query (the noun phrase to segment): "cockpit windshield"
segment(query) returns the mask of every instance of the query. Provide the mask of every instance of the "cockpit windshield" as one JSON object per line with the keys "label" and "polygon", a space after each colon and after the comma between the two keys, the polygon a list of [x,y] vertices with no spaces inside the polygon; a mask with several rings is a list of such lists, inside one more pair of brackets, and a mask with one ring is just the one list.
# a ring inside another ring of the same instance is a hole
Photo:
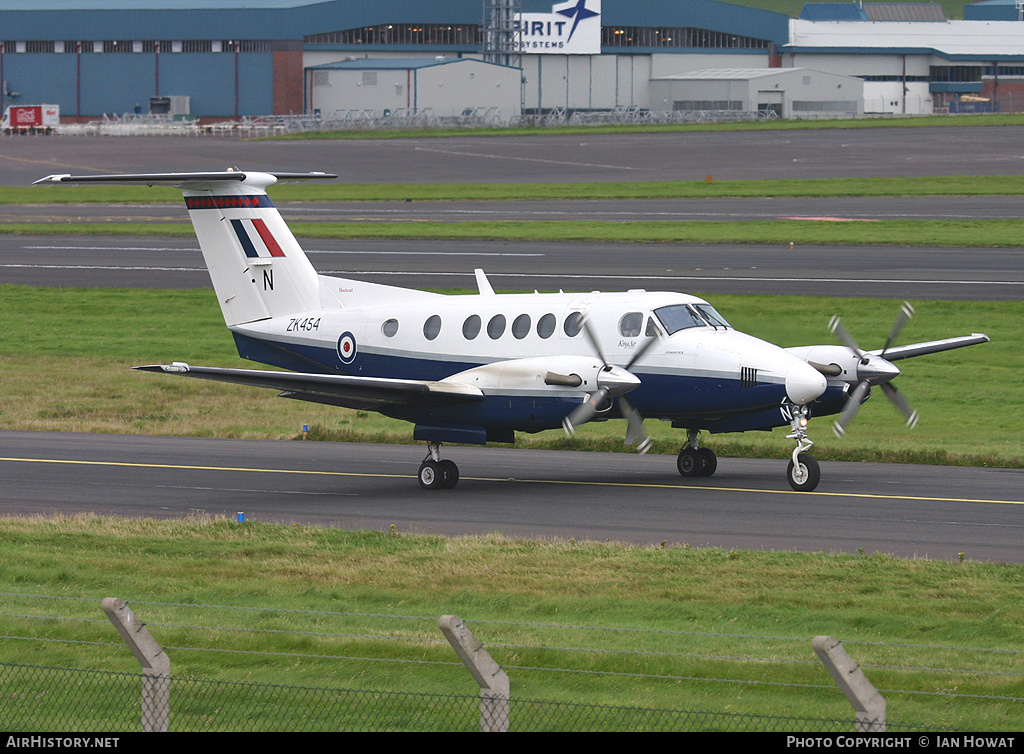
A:
{"label": "cockpit windshield", "polygon": [[653,311],[669,335],[682,330],[695,327],[728,327],[728,323],[713,307],[707,304],[689,305],[680,304],[661,307]]}
{"label": "cockpit windshield", "polygon": [[708,321],[708,323],[714,327],[729,327],[728,322],[719,314],[715,308],[708,304],[696,304],[695,307],[702,317]]}

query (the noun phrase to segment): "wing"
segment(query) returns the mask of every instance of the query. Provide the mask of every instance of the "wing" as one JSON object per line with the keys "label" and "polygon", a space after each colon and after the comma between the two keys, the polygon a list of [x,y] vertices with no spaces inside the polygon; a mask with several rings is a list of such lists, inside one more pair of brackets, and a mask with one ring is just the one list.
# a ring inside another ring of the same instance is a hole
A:
{"label": "wing", "polygon": [[892,347],[867,352],[872,355],[879,355],[889,361],[894,361],[969,346],[985,343],[991,340],[986,334],[975,333],[969,336],[963,336],[934,341]]}
{"label": "wing", "polygon": [[375,410],[388,405],[439,406],[484,401],[484,393],[478,389],[461,383],[393,379],[320,374],[191,366],[182,362],[169,365],[152,365],[133,367],[137,370],[171,374],[209,380],[280,390],[283,397],[351,408]]}

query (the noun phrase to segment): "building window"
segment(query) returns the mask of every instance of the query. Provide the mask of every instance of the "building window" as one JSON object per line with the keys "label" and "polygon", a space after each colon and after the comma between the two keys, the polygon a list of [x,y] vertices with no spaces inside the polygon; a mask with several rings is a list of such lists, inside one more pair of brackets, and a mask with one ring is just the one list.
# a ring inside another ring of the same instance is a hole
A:
{"label": "building window", "polygon": [[620,26],[616,27],[602,27],[602,47],[654,47],[687,48],[743,49],[767,49],[771,43],[767,40],[692,27],[641,27]]}
{"label": "building window", "polygon": [[303,41],[307,44],[352,45],[392,45],[467,46],[480,47],[483,42],[481,26],[473,24],[423,24],[395,23],[349,29],[333,32],[306,36]]}

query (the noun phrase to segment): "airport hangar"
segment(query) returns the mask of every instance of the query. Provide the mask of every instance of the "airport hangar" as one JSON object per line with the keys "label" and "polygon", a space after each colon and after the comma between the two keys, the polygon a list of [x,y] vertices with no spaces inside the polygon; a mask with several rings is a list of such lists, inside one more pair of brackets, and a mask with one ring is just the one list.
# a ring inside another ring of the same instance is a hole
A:
{"label": "airport hangar", "polygon": [[978,17],[951,22],[927,4],[809,3],[800,19],[714,0],[383,0],[372,5],[348,0],[90,0],[0,0],[0,104],[58,103],[65,121],[150,110],[150,99],[203,119],[317,112],[325,118],[344,110],[416,112],[427,108],[442,116],[478,109],[499,110],[507,123],[525,113],[625,110],[773,110],[784,117],[832,116],[870,112],[924,114],[943,109],[998,108],[1024,85],[1024,23],[1007,15],[1007,0],[966,6]]}

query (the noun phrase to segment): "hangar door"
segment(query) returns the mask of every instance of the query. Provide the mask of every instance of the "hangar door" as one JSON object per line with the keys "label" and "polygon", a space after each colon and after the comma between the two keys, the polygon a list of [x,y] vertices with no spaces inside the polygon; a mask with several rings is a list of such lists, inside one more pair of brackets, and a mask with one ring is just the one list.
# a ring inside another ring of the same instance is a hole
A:
{"label": "hangar door", "polygon": [[758,103],[757,108],[759,113],[763,113],[774,112],[775,117],[783,118],[783,102],[784,92],[778,90],[758,91]]}

